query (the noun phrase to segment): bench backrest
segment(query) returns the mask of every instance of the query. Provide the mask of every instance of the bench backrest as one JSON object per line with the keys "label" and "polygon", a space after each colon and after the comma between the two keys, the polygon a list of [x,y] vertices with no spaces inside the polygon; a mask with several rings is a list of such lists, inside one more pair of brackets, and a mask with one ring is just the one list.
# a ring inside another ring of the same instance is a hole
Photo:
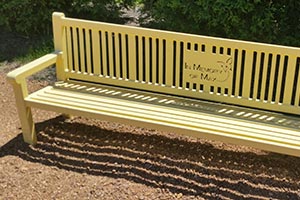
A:
{"label": "bench backrest", "polygon": [[194,35],[134,27],[68,18],[61,13],[53,13],[53,19],[55,50],[62,51],[61,64],[56,72],[59,79],[73,79],[139,89],[195,98],[228,103],[296,114],[300,114],[300,48],[289,47],[219,38]]}

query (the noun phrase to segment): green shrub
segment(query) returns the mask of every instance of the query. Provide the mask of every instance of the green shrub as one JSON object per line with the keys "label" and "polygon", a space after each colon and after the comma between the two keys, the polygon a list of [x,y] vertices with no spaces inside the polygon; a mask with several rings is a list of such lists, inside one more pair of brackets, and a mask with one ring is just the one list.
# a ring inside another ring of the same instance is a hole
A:
{"label": "green shrub", "polygon": [[300,23],[300,3],[296,0],[283,1],[261,0],[254,0],[250,1],[240,0],[233,1],[227,0],[168,0],[142,0],[144,17],[141,20],[142,25],[163,29],[180,31],[182,32],[193,33],[239,39],[264,42],[286,44],[299,46],[300,42],[299,37],[300,33],[299,29]]}
{"label": "green shrub", "polygon": [[277,1],[274,3],[276,8],[276,12],[275,14],[278,28],[277,39],[281,43],[300,47],[300,1],[296,0],[287,0],[289,1],[277,2]]}
{"label": "green shrub", "polygon": [[20,33],[29,36],[35,34],[44,34],[48,35],[52,33],[51,22],[51,16],[52,12],[57,11],[64,12],[67,16],[74,17],[92,19],[104,21],[115,22],[121,23],[120,12],[121,8],[131,3],[131,0],[103,0],[99,1],[95,0],[74,0],[72,1],[66,0],[2,0],[0,2],[0,26],[4,27],[11,31]]}

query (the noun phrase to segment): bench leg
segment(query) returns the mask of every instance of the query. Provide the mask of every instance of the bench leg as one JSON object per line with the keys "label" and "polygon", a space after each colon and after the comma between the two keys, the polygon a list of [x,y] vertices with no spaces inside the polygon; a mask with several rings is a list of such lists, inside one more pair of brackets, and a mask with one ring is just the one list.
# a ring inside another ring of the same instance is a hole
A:
{"label": "bench leg", "polygon": [[19,85],[20,84],[15,84],[14,87],[15,96],[16,100],[16,104],[19,117],[22,128],[23,136],[24,141],[29,144],[34,145],[36,144],[37,140],[34,122],[33,121],[31,108],[27,106],[26,105],[24,99],[25,96],[27,96],[27,91],[25,87],[25,84]]}
{"label": "bench leg", "polygon": [[[24,141],[29,144],[34,145],[37,143],[37,138],[35,129],[35,125],[33,121],[32,115],[31,108],[27,107],[23,108],[18,108],[19,115],[22,128],[23,136]],[[18,105],[17,107],[19,107]]]}

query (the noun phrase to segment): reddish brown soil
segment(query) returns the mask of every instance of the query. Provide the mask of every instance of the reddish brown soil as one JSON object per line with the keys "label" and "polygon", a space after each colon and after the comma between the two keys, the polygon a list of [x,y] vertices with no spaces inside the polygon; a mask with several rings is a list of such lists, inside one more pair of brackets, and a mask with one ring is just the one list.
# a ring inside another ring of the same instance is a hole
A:
{"label": "reddish brown soil", "polygon": [[[0,122],[0,199],[142,199],[286,199],[291,200],[300,198],[300,158],[266,152],[247,147],[230,145],[219,142],[215,142],[181,136],[175,134],[140,128],[114,123],[78,117],[72,120],[65,120],[57,114],[34,109],[34,115],[38,136],[38,144],[34,147],[28,145],[23,142],[19,123],[15,107],[14,96],[10,85],[6,83],[5,76],[6,70],[0,70]],[[34,80],[29,82],[29,87],[31,91],[43,86],[44,82]]]}

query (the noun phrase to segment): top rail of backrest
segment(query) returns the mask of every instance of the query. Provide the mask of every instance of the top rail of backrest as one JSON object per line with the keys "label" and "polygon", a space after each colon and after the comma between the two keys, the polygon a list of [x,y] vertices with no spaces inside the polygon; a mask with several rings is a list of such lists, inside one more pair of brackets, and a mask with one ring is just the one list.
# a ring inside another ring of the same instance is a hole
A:
{"label": "top rail of backrest", "polygon": [[204,99],[284,112],[298,114],[300,110],[300,48],[219,38],[180,33],[143,28],[112,24],[92,21],[67,18],[60,14],[56,13],[54,19],[54,30],[56,49],[63,52],[64,64],[63,77],[67,79],[73,79],[159,92],[175,95]]}

